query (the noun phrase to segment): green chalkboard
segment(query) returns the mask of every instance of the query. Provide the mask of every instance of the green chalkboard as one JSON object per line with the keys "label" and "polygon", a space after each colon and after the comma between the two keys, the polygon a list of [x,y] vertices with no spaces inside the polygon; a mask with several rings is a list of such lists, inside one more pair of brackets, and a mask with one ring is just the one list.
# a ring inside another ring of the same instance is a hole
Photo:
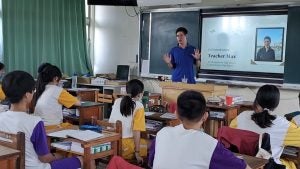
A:
{"label": "green chalkboard", "polygon": [[[169,52],[171,48],[177,45],[176,36],[176,29],[181,26],[188,29],[188,33],[187,37],[188,39],[188,43],[199,49],[200,43],[200,26],[201,28],[200,19],[200,11],[178,11],[176,12],[157,12],[143,13],[142,16],[141,45],[141,49],[142,59],[149,59],[149,74],[159,74],[170,75],[171,71],[165,63],[162,58],[164,54]],[[149,29],[144,27],[148,25]]]}
{"label": "green chalkboard", "polygon": [[300,7],[290,7],[288,10],[288,23],[287,28],[286,49],[285,67],[284,74],[284,83],[287,83],[300,84],[300,77],[299,73],[300,69],[300,52],[299,47],[300,47],[299,43],[300,39]]}

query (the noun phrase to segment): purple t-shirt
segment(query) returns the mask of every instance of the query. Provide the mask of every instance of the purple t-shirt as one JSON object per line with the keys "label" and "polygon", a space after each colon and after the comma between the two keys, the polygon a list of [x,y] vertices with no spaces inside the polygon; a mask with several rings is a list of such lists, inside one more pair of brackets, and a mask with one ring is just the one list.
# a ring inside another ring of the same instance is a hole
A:
{"label": "purple t-shirt", "polygon": [[[35,127],[32,134],[30,139],[32,143],[36,153],[39,156],[47,155],[50,152],[48,148],[46,132],[45,131],[44,124],[41,120]],[[81,164],[78,158],[74,157],[70,157],[72,158],[66,158],[58,160],[53,161],[50,163],[51,167],[51,169],[76,169],[81,167]]]}

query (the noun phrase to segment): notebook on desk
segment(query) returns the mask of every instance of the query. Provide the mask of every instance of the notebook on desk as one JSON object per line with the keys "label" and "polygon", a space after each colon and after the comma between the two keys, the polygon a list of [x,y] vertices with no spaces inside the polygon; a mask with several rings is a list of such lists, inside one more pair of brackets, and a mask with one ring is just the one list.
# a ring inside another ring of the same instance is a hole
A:
{"label": "notebook on desk", "polygon": [[65,138],[70,137],[83,141],[87,141],[95,139],[103,136],[103,134],[88,130],[62,130],[60,131],[47,134],[48,136],[53,137]]}

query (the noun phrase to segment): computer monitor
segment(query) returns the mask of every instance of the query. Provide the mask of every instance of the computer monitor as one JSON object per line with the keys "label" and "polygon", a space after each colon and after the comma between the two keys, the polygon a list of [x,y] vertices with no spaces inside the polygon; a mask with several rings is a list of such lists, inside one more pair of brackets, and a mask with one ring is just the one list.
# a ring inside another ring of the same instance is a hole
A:
{"label": "computer monitor", "polygon": [[117,65],[117,67],[116,80],[126,80],[126,82],[129,78],[129,70],[130,66],[128,65]]}

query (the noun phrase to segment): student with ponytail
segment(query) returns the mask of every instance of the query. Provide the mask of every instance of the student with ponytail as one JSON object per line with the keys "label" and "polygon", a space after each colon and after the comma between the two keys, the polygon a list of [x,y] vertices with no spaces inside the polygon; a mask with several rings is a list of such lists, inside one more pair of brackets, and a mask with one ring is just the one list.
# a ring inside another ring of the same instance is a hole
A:
{"label": "student with ponytail", "polygon": [[144,85],[140,80],[134,79],[127,82],[126,86],[126,90],[128,95],[121,98],[116,99],[114,103],[110,117],[108,121],[114,123],[119,119],[122,123],[122,156],[126,159],[131,159],[135,158],[139,164],[143,162],[142,156],[147,156],[147,146],[146,141],[140,138],[141,131],[145,131],[146,127],[145,126],[145,114],[143,105],[140,101],[143,95]]}
{"label": "student with ponytail", "polygon": [[78,106],[82,103],[75,97],[68,93],[67,91],[60,87],[58,85],[62,77],[62,73],[58,67],[50,64],[44,64],[39,67],[39,72],[37,80],[36,88],[36,92],[34,96],[33,103],[35,107],[34,111],[34,115],[40,116],[44,122],[45,126],[56,125],[61,124],[63,119],[62,110],[62,105],[68,108],[74,105]]}
{"label": "student with ponytail", "polygon": [[259,134],[268,133],[270,136],[270,142],[271,146],[272,156],[277,164],[282,164],[286,165],[287,169],[296,169],[295,165],[292,161],[281,160],[280,157],[283,151],[284,146],[293,146],[300,147],[300,129],[294,123],[290,122],[283,117],[273,114],[273,112],[277,107],[279,103],[280,98],[280,94],[279,90],[276,86],[272,85],[263,85],[258,91],[256,97],[254,101],[254,111],[245,111],[239,114],[236,119],[231,121],[230,127],[251,131]]}

